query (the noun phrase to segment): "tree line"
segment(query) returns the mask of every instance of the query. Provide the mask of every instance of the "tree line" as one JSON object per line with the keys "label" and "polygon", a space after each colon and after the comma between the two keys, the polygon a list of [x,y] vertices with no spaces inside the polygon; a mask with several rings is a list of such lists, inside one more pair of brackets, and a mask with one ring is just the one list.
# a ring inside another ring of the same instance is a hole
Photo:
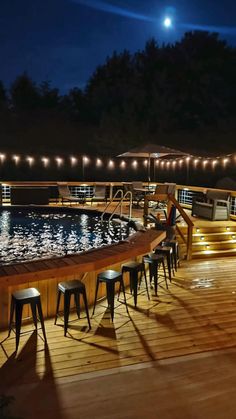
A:
{"label": "tree line", "polygon": [[133,53],[126,50],[120,53],[115,52],[101,65],[97,67],[83,90],[77,87],[62,95],[59,89],[54,87],[47,80],[38,85],[25,73],[19,75],[8,90],[0,81],[0,116],[1,126],[0,131],[2,147],[23,150],[39,150],[98,153],[114,155],[142,143],[153,142],[182,149],[189,152],[223,153],[233,151],[236,128],[236,48],[229,45],[216,34],[205,32],[187,32],[181,40],[173,44],[159,45],[155,39],[148,40],[144,49]]}

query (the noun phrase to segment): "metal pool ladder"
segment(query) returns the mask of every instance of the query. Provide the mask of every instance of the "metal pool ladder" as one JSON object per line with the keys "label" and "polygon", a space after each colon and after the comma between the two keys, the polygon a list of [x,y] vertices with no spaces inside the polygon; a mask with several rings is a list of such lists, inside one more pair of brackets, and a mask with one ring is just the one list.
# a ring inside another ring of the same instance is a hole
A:
{"label": "metal pool ladder", "polygon": [[[127,218],[131,219],[132,217],[132,193],[131,191],[127,191],[124,195],[124,193],[122,189],[119,189],[115,194],[112,199],[107,205],[104,210],[101,216],[101,220],[102,222],[104,221],[104,217],[109,206],[114,202],[115,198],[117,198],[120,194],[120,199],[115,207],[112,212],[108,220],[108,222],[110,222],[114,215],[119,215],[119,217],[122,217],[123,213],[123,204],[125,199],[129,198],[129,217]],[[119,213],[117,213],[117,212],[119,208]]]}

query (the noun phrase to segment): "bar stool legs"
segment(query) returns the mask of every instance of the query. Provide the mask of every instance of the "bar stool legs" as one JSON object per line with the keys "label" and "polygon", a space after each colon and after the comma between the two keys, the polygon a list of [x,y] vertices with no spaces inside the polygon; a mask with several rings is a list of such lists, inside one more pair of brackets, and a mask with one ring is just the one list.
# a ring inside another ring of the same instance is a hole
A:
{"label": "bar stool legs", "polygon": [[62,293],[64,296],[64,336],[66,336],[68,328],[70,308],[71,296],[74,295],[75,304],[77,315],[80,320],[80,293],[83,298],[86,315],[88,321],[89,329],[91,329],[91,325],[89,315],[87,299],[86,290],[85,285],[81,281],[77,280],[72,280],[58,284],[58,294],[57,299],[56,312],[54,324],[56,325],[59,312],[59,310],[61,295]]}
{"label": "bar stool legs", "polygon": [[[16,352],[19,345],[22,320],[23,306],[28,303],[31,307],[32,314],[34,325],[37,332],[38,327],[37,323],[39,318],[45,342],[47,341],[41,304],[41,300],[39,291],[34,288],[29,288],[23,290],[17,291],[12,294],[11,303],[10,313],[9,330],[8,336],[10,336],[13,325],[13,319],[15,313],[15,322],[16,344]],[[37,315],[38,311],[38,316]]]}

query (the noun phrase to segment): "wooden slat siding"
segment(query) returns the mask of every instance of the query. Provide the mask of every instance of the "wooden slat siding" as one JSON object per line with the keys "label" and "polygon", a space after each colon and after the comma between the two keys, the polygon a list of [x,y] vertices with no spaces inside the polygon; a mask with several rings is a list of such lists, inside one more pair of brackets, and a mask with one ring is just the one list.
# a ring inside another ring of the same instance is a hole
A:
{"label": "wooden slat siding", "polygon": [[[143,254],[147,253],[151,250],[165,238],[165,232],[149,231],[144,233],[137,233],[131,237],[129,243],[123,242],[110,247],[106,247],[76,255],[55,259],[38,261],[25,263],[21,265],[17,264],[9,267],[2,267],[2,275],[0,275],[0,288],[5,293],[10,294],[16,289],[21,289],[29,287],[36,283],[41,291],[41,297],[44,315],[46,317],[55,315],[57,290],[58,282],[61,281],[80,278],[85,273],[90,272],[85,279],[89,305],[94,301],[96,277],[99,271],[110,268],[119,270],[121,263]],[[5,297],[5,305],[8,304],[7,309],[4,309],[4,315],[0,320],[0,328],[6,327],[8,323],[9,314],[10,296]],[[106,294],[106,287],[102,284],[99,289],[99,298]],[[24,316],[28,316],[30,312],[26,307],[24,310]],[[61,310],[63,307],[63,300],[61,303]],[[43,282],[42,286],[39,284]]]}

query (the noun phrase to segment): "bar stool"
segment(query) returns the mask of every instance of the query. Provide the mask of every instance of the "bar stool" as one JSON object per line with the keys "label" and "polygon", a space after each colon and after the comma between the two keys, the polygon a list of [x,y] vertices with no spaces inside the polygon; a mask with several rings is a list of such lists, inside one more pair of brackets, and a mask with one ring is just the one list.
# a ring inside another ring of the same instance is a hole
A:
{"label": "bar stool", "polygon": [[[42,330],[45,341],[47,341],[42,310],[40,292],[35,288],[29,288],[17,291],[12,294],[11,299],[10,317],[9,328],[9,332],[8,336],[10,336],[11,332],[13,329],[13,318],[15,312],[15,322],[16,344],[16,351],[18,349],[21,331],[22,317],[23,306],[26,304],[30,304],[31,308],[34,325],[37,331],[37,328],[38,316],[41,323]],[[37,310],[39,312],[37,317]]]}
{"label": "bar stool", "polygon": [[171,246],[166,246],[158,245],[154,250],[155,253],[158,254],[163,255],[167,263],[168,273],[169,279],[171,283],[172,275],[172,271],[174,276],[175,275],[174,268],[173,255],[173,251]]}
{"label": "bar stool", "polygon": [[177,270],[180,265],[179,248],[179,244],[177,240],[175,239],[168,239],[170,240],[165,240],[164,245],[171,246],[173,251],[173,258],[175,270],[176,272]]}
{"label": "bar stool", "polygon": [[123,266],[122,267],[122,273],[129,272],[130,285],[130,289],[131,293],[133,293],[135,308],[137,305],[138,285],[138,274],[140,273],[141,275],[140,282],[142,278],[143,273],[144,275],[146,288],[148,299],[150,299],[147,282],[145,267],[143,263],[139,262],[132,261],[121,265]]}
{"label": "bar stool", "polygon": [[68,325],[69,320],[70,306],[71,296],[74,295],[75,304],[78,317],[80,320],[80,295],[84,296],[83,297],[87,320],[88,320],[89,330],[91,327],[90,320],[89,316],[87,300],[86,289],[84,284],[79,280],[69,280],[71,281],[62,282],[58,284],[58,290],[57,303],[55,320],[54,324],[58,323],[57,322],[57,318],[59,314],[59,309],[61,294],[65,295],[64,296],[64,336],[66,336]]}
{"label": "bar stool", "polygon": [[127,313],[129,314],[127,305],[126,300],[125,289],[123,280],[123,276],[122,272],[118,272],[114,270],[107,270],[98,274],[97,277],[95,296],[94,306],[93,309],[93,314],[91,315],[94,315],[97,301],[97,297],[99,285],[101,283],[105,283],[106,285],[107,295],[108,307],[110,308],[111,318],[113,323],[114,315],[114,307],[115,287],[115,283],[118,282],[120,283],[120,291],[122,287],[122,289],[124,297],[124,301],[126,306]]}
{"label": "bar stool", "polygon": [[150,282],[151,284],[152,279],[154,279],[154,283],[155,295],[157,295],[158,285],[158,281],[160,276],[159,273],[159,267],[162,266],[163,268],[164,282],[165,280],[166,288],[168,289],[165,266],[164,260],[164,256],[160,254],[151,253],[148,255],[143,256],[143,264],[147,263],[149,267]]}

